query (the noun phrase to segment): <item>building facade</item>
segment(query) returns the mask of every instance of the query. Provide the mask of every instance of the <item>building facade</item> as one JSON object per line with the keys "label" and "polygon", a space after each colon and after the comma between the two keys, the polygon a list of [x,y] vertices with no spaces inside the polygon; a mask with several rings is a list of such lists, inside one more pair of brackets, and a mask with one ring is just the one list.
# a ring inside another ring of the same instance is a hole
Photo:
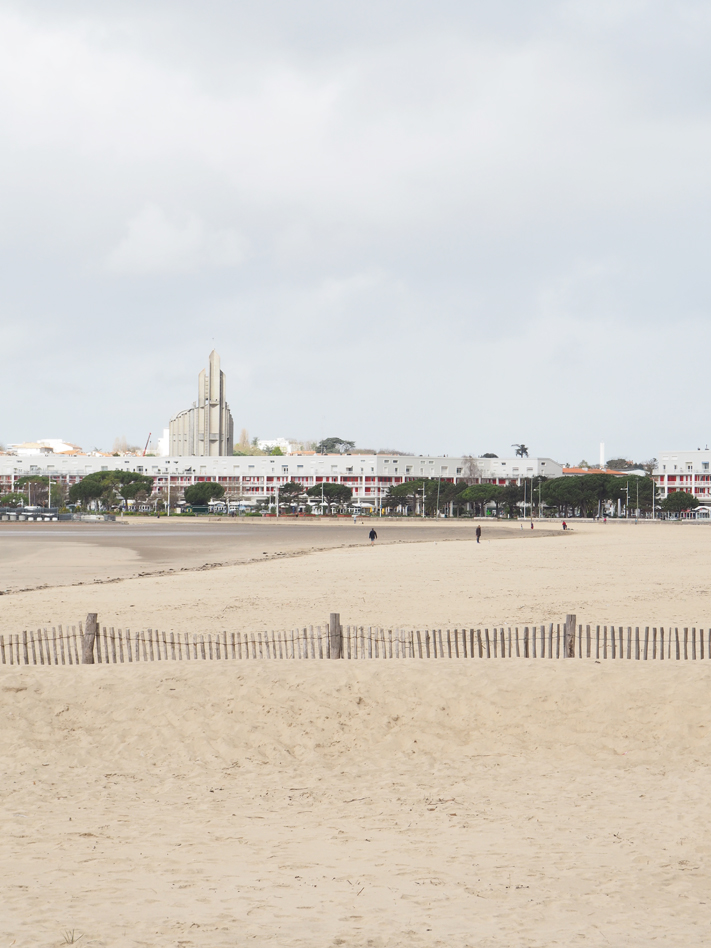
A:
{"label": "building facade", "polygon": [[379,509],[390,487],[423,477],[454,483],[464,480],[469,483],[520,484],[534,476],[559,477],[563,472],[562,466],[550,458],[485,458],[385,455],[329,455],[296,454],[288,456],[247,456],[213,457],[198,456],[146,457],[129,456],[119,457],[30,457],[0,456],[0,493],[12,492],[16,478],[32,474],[48,475],[62,485],[70,486],[92,472],[106,470],[128,470],[153,476],[155,494],[175,498],[188,486],[201,481],[216,481],[223,486],[228,499],[247,503],[274,499],[280,486],[290,481],[298,482],[306,489],[322,483],[342,484],[351,488],[355,505]]}
{"label": "building facade", "polygon": [[711,450],[706,448],[689,451],[664,451],[660,453],[653,476],[658,489],[657,496],[663,499],[673,492],[681,491],[694,495],[702,504],[711,506]]}
{"label": "building facade", "polygon": [[168,443],[168,455],[172,457],[215,457],[232,455],[234,429],[232,416],[225,395],[225,374],[220,370],[220,357],[214,349],[209,356],[208,369],[200,371],[198,383],[198,399],[191,408],[178,413],[170,421]]}

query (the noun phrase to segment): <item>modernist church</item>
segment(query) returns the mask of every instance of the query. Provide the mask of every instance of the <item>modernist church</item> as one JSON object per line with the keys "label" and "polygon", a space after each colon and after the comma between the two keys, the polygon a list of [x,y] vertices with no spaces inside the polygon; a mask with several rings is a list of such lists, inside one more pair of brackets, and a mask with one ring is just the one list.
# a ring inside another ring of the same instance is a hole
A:
{"label": "modernist church", "polygon": [[180,412],[170,420],[169,435],[169,456],[232,456],[234,429],[232,416],[225,397],[225,374],[220,370],[220,357],[214,349],[209,356],[208,369],[200,371],[198,383],[198,399],[190,408]]}

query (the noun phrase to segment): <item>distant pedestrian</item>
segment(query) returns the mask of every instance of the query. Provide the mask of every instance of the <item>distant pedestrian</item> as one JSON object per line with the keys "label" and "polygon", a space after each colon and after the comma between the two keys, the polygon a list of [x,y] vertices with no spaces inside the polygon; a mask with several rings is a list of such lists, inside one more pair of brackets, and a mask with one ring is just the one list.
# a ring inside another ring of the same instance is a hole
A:
{"label": "distant pedestrian", "polygon": [[480,524],[479,526],[478,524],[475,532],[476,534],[476,542],[479,543],[480,541],[481,535],[482,533]]}
{"label": "distant pedestrian", "polygon": [[357,523],[357,515],[354,514],[353,518],[353,522],[355,526]]}
{"label": "distant pedestrian", "polygon": [[532,519],[530,525],[531,530],[535,529],[534,528],[534,523]]}
{"label": "distant pedestrian", "polygon": [[372,546],[377,538],[377,534],[374,528],[371,528],[371,529],[368,536],[371,542]]}
{"label": "distant pedestrian", "polygon": [[564,521],[563,520],[562,527],[563,531],[566,531],[567,529],[567,523]]}

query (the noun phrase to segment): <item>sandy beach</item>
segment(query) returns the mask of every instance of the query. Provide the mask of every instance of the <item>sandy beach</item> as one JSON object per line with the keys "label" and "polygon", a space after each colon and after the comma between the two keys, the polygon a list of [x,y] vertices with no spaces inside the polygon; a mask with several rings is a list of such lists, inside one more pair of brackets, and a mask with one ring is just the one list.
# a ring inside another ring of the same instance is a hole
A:
{"label": "sandy beach", "polygon": [[[0,803],[3,934],[8,945],[60,946],[74,933],[85,946],[421,946],[545,947],[554,945],[699,946],[709,939],[708,885],[711,838],[707,804],[711,662],[542,662],[522,660],[507,662],[266,662],[36,668],[0,667],[2,799]],[[413,627],[559,621],[572,610],[584,621],[709,625],[706,582],[711,530],[696,524],[580,524],[567,534],[520,531],[519,525],[498,525],[477,546],[470,525],[432,525],[427,535],[383,523],[376,547],[339,536],[258,534],[241,551],[189,533],[144,538],[171,553],[145,553],[140,535],[83,532],[79,539],[0,532],[2,563],[31,562],[33,549],[50,549],[55,572],[34,563],[37,579],[56,585],[0,597],[3,632],[79,619],[91,608],[108,624],[186,630],[282,628],[326,622],[329,610],[340,610],[343,621]],[[121,578],[126,569],[162,574]],[[214,550],[227,554],[215,567]]]}
{"label": "sandy beach", "polygon": [[[372,549],[367,538],[369,525],[217,524],[135,521],[128,526],[113,525],[81,526],[71,534],[61,525],[1,525],[0,560],[10,593],[2,598],[2,632],[77,622],[92,610],[105,625],[185,632],[274,630],[326,623],[330,612],[339,612],[343,623],[413,628],[559,622],[571,611],[583,623],[708,625],[711,621],[708,578],[711,532],[706,524],[650,523],[581,523],[564,534],[559,523],[529,526],[483,523],[482,543],[475,543],[473,522],[430,524],[377,522],[378,540]],[[11,592],[24,586],[36,587],[26,592]]]}

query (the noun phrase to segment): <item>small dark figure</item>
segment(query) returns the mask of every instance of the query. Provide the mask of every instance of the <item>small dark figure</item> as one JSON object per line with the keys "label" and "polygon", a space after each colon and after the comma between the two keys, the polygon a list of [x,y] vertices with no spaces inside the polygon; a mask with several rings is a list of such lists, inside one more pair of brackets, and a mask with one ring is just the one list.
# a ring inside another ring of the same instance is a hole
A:
{"label": "small dark figure", "polygon": [[565,532],[567,529],[567,524],[564,520],[562,524],[562,528]]}
{"label": "small dark figure", "polygon": [[530,526],[533,531],[534,528],[534,524],[532,520],[531,521]]}
{"label": "small dark figure", "polygon": [[371,528],[371,529],[368,536],[371,542],[372,546],[377,538],[377,534],[374,528]]}
{"label": "small dark figure", "polygon": [[479,543],[480,541],[482,531],[481,530],[481,526],[479,525],[478,524],[475,532],[476,534],[476,542]]}

